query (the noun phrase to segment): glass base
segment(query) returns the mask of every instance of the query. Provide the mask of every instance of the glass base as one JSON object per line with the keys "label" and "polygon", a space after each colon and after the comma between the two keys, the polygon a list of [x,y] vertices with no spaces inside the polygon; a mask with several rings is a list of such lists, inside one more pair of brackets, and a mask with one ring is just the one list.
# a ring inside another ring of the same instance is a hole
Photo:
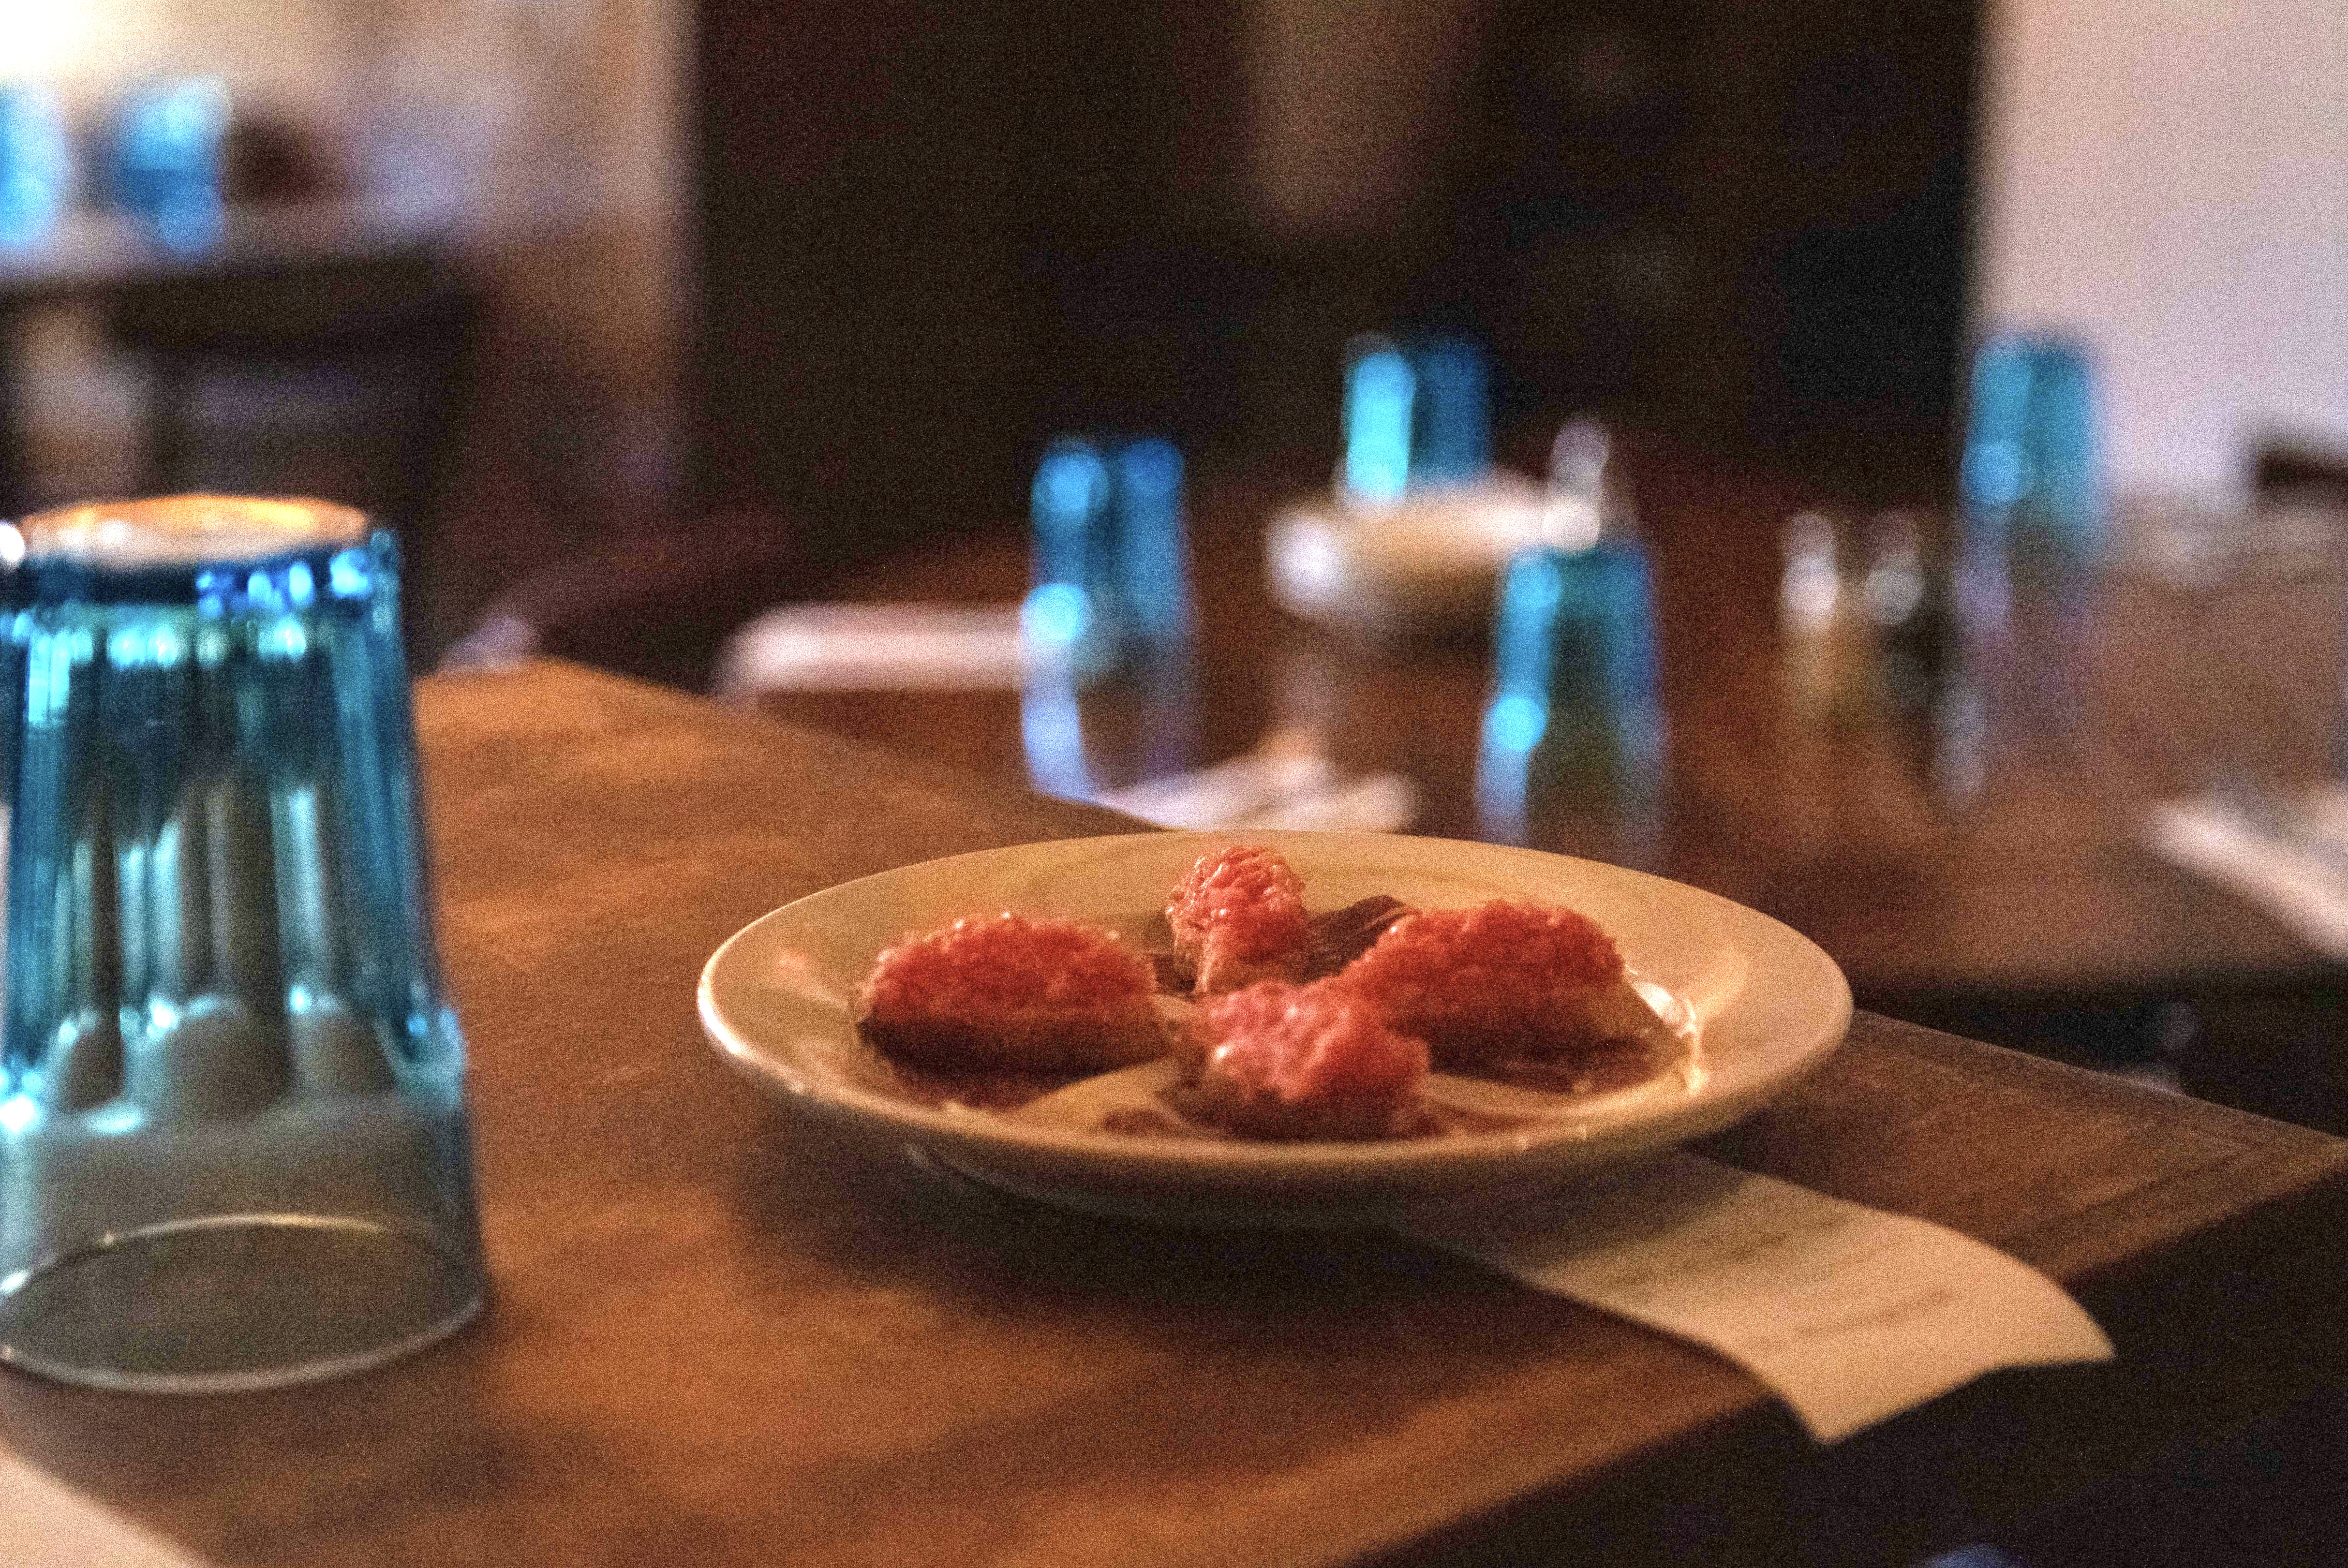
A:
{"label": "glass base", "polygon": [[208,1393],[258,1389],[332,1378],[383,1363],[434,1342],[471,1320],[484,1305],[482,1277],[472,1261],[452,1258],[410,1232],[353,1218],[249,1213],[166,1223],[117,1235],[0,1282],[0,1361],[62,1381],[125,1391]]}

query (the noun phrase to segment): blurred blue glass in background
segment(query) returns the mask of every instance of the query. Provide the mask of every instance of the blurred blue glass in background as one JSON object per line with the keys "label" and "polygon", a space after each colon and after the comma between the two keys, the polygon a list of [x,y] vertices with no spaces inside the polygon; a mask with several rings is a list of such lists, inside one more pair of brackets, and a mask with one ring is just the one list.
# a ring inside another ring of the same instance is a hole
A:
{"label": "blurred blue glass in background", "polygon": [[1066,436],[1051,443],[1038,466],[1032,492],[1032,581],[1022,622],[1030,636],[1067,647],[1085,665],[1115,664],[1139,650],[1189,639],[1192,624],[1182,458],[1171,443],[1157,436],[1103,443]]}
{"label": "blurred blue glass in background", "polygon": [[1186,641],[1193,629],[1183,490],[1183,464],[1172,443],[1155,437],[1132,440],[1114,451],[1112,457],[1120,581],[1131,630],[1151,647]]}
{"label": "blurred blue glass in background", "polygon": [[1557,525],[1544,542],[1517,554],[1503,575],[1494,624],[1494,688],[1483,719],[1477,782],[1480,829],[1497,841],[1522,843],[1568,835],[1558,846],[1632,862],[1646,858],[1661,823],[1666,727],[1661,698],[1651,569],[1622,503],[1604,507],[1604,528],[1596,527],[1604,489],[1602,432],[1577,424],[1560,436],[1555,474]]}
{"label": "blurred blue glass in background", "polygon": [[1114,572],[1109,475],[1107,466],[1091,443],[1066,437],[1050,445],[1037,467],[1031,499],[1033,579],[1038,589],[1058,585],[1077,590],[1087,600],[1100,599],[1109,591]]}
{"label": "blurred blue glass in background", "polygon": [[2097,415],[2092,370],[2082,346],[2054,334],[2010,333],[1990,337],[1979,347],[1972,364],[1960,482],[1969,547],[1995,550],[2013,572],[2026,575],[2091,566],[2104,552],[2106,509],[2101,482]]}
{"label": "blurred blue glass in background", "polygon": [[229,92],[218,78],[200,77],[159,84],[132,94],[118,107],[105,167],[107,191],[115,205],[149,223],[164,244],[181,250],[202,249],[217,241],[224,224],[224,149],[232,114]]}
{"label": "blurred blue glass in background", "polygon": [[27,85],[0,86],[0,245],[22,245],[37,240],[48,231],[64,210],[72,193],[72,158],[63,118],[53,97]]}
{"label": "blurred blue glass in background", "polygon": [[2077,342],[2052,333],[2003,333],[1983,340],[1973,358],[1959,478],[1961,521],[1950,595],[1961,651],[1954,666],[1952,712],[1967,714],[1968,733],[1987,734],[1992,728],[2062,741],[2074,734],[2084,712],[2089,600],[2106,549],[2107,515],[2103,486],[2096,395],[2089,356]]}
{"label": "blurred blue glass in background", "polygon": [[1182,457],[1170,441],[1150,436],[1098,442],[1073,436],[1054,441],[1040,460],[1032,493],[1032,587],[1021,609],[1029,671],[1022,694],[1022,739],[1031,781],[1042,792],[1068,798],[1092,798],[1099,788],[1085,742],[1084,692],[1103,677],[1117,676],[1139,700],[1144,777],[1180,765],[1191,708],[1193,620]]}
{"label": "blurred blue glass in background", "polygon": [[1488,381],[1483,351],[1476,344],[1461,338],[1431,339],[1420,345],[1416,354],[1420,395],[1415,414],[1413,481],[1437,485],[1467,483],[1482,477],[1492,465]]}
{"label": "blurred blue glass in background", "polygon": [[1339,488],[1354,504],[1392,505],[1416,486],[1470,483],[1488,473],[1491,461],[1488,375],[1482,349],[1459,338],[1430,338],[1402,343],[1370,335],[1355,341],[1349,354],[1343,408],[1344,443]]}
{"label": "blurred blue glass in background", "polygon": [[1343,414],[1344,442],[1342,487],[1352,498],[1371,503],[1386,503],[1400,499],[1409,481],[1413,407],[1416,397],[1417,377],[1402,351],[1382,339],[1358,344],[1348,369]]}

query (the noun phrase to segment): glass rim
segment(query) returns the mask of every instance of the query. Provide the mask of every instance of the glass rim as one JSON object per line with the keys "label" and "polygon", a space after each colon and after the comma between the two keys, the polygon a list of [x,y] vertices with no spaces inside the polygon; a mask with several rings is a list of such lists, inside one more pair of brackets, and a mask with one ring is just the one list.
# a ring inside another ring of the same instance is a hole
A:
{"label": "glass rim", "polygon": [[86,504],[35,514],[15,524],[0,522],[0,607],[192,604],[208,614],[304,606],[321,599],[372,599],[396,570],[399,554],[396,538],[354,507],[324,501],[197,495]]}
{"label": "glass rim", "polygon": [[12,526],[13,538],[0,534],[0,565],[74,565],[90,570],[136,572],[258,562],[360,543],[369,530],[366,514],[347,505],[307,497],[272,497],[191,493],[75,504],[31,514]]}

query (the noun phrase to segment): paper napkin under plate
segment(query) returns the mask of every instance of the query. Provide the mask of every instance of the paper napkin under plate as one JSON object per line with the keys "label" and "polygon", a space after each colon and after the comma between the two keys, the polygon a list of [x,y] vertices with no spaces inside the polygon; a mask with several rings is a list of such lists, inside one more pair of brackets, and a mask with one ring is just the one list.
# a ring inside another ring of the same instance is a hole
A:
{"label": "paper napkin under plate", "polygon": [[1400,1226],[1404,1235],[1480,1261],[1525,1283],[1707,1347],[1745,1368],[1787,1403],[1814,1438],[1829,1444],[1997,1369],[2110,1359],[2108,1337],[2056,1283],[1998,1249],[1944,1227],[1839,1200],[1683,1151],[1610,1183],[1491,1209],[1421,1212]]}

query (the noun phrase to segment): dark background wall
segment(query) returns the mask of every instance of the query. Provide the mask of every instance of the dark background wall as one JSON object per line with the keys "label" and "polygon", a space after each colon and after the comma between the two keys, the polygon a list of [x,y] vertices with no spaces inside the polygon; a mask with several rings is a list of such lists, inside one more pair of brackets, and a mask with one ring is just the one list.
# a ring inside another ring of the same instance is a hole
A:
{"label": "dark background wall", "polygon": [[[1964,302],[1967,167],[1979,21],[1969,0],[1888,5],[1717,0],[1466,0],[1457,8],[1465,62],[1445,92],[1418,107],[1435,147],[1406,191],[1332,227],[1284,223],[1260,190],[1267,69],[1312,70],[1312,57],[1266,62],[1262,7],[1304,0],[979,0],[963,5],[702,0],[698,30],[696,300],[687,415],[698,493],[713,506],[777,505],[836,550],[1017,516],[1035,449],[1056,429],[1114,426],[1169,429],[1198,453],[1313,453],[1334,446],[1334,379],[1350,333],[1424,324],[1472,331],[1492,347],[1504,420],[1597,405],[1720,442],[1794,446],[1868,433],[1931,442],[1947,425]],[[1413,60],[1385,61],[1386,81],[1407,80]]]}

